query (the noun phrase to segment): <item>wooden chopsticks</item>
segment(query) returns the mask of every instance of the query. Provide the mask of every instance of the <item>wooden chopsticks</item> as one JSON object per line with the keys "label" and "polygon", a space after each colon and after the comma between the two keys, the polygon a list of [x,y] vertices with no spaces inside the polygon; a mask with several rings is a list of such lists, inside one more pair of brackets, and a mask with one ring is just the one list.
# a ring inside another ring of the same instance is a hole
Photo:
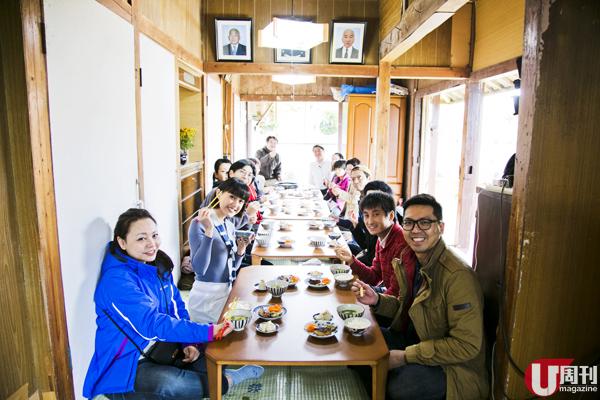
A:
{"label": "wooden chopsticks", "polygon": [[208,206],[208,208],[214,208],[218,205],[221,193],[222,192],[217,192],[214,198],[213,198]]}

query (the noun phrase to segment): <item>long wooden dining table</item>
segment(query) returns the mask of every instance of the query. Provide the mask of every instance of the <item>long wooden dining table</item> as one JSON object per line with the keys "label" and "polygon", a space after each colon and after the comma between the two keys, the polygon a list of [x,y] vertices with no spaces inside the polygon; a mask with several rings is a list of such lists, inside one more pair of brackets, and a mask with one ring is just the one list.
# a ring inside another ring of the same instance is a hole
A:
{"label": "long wooden dining table", "polygon": [[[316,229],[309,228],[309,221],[295,220],[277,221],[276,223],[279,227],[282,224],[289,224],[289,230],[285,231],[279,230],[277,226],[272,230],[271,237],[268,247],[260,247],[255,239],[251,253],[253,265],[260,265],[263,258],[292,260],[313,258],[322,259],[333,259],[337,257],[335,253],[334,248],[329,246],[330,239],[327,237],[334,229]],[[317,248],[310,245],[310,236],[318,236],[326,238],[325,246]],[[278,239],[289,236],[294,242],[290,248],[284,248],[279,246]],[[341,244],[346,243],[342,236],[337,240]],[[262,226],[259,231],[263,231]]]}
{"label": "long wooden dining table", "polygon": [[[324,273],[324,277],[329,277],[333,281],[324,289],[310,289],[305,281],[307,277],[306,272],[300,272],[298,266],[280,266],[250,266],[241,270],[229,296],[227,304],[236,299],[256,305],[275,303],[284,306],[288,312],[278,320],[272,322],[279,324],[279,332],[267,336],[257,332],[256,327],[260,321],[255,314],[242,332],[233,332],[220,341],[210,343],[205,350],[211,400],[221,399],[222,383],[222,370],[225,365],[243,365],[248,364],[290,366],[338,366],[361,365],[370,366],[372,371],[372,399],[384,399],[388,365],[389,352],[379,327],[369,308],[365,306],[365,317],[371,320],[372,324],[362,337],[353,336],[344,328],[342,319],[337,315],[336,309],[339,304],[356,303],[356,299],[350,290],[336,287],[328,266],[310,267]],[[314,314],[329,310],[334,316],[333,320],[339,327],[334,337],[324,339],[310,337],[304,328],[306,323],[312,322]],[[268,281],[282,274],[295,274],[301,278],[296,288],[287,290],[280,298],[273,298],[269,292],[256,292],[254,284],[262,280]],[[322,384],[326,385],[328,380],[324,379]]]}

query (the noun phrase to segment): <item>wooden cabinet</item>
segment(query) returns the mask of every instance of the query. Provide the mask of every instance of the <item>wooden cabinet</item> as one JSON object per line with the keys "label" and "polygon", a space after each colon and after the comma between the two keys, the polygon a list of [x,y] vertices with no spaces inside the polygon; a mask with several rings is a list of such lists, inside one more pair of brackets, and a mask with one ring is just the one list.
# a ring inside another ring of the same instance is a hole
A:
{"label": "wooden cabinet", "polygon": [[[356,157],[374,172],[375,160],[371,160],[371,146],[375,145],[373,136],[375,132],[375,117],[376,99],[375,95],[350,95],[348,102],[348,116],[347,147],[346,152],[348,158]],[[402,192],[405,141],[405,127],[406,97],[392,96],[390,107],[390,120],[388,138],[386,182],[390,185],[396,195],[401,196]]]}

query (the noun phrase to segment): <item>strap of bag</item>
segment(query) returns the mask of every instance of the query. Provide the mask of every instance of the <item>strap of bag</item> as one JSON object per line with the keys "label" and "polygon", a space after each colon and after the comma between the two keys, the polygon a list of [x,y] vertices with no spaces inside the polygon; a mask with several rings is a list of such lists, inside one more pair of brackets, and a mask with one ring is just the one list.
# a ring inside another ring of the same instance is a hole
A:
{"label": "strap of bag", "polygon": [[106,310],[102,310],[103,312],[109,319],[126,338],[131,342],[144,358],[146,358],[152,361],[155,361],[135,343],[129,335],[125,332],[124,331],[109,314]]}

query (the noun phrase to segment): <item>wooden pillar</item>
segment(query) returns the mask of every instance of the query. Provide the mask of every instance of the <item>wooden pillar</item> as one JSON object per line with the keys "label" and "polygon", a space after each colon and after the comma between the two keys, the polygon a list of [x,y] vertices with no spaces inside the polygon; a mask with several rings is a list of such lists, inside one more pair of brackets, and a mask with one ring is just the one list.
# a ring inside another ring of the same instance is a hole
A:
{"label": "wooden pillar", "polygon": [[371,159],[374,160],[374,175],[376,179],[385,180],[387,172],[387,154],[388,136],[390,112],[390,105],[391,63],[382,61],[379,65],[379,74],[377,80],[376,105],[375,132],[374,142],[371,148]]}
{"label": "wooden pillar", "polygon": [[0,17],[0,239],[2,246],[0,261],[3,276],[0,282],[0,307],[2,311],[0,322],[0,398],[33,398],[41,394],[44,399],[75,399],[72,378],[58,243],[49,117],[46,61],[44,53],[43,9],[41,0],[10,0],[3,2]]}
{"label": "wooden pillar", "polygon": [[[590,365],[598,355],[598,338],[600,334],[600,313],[597,284],[600,280],[596,249],[600,236],[600,223],[598,211],[600,207],[600,145],[598,105],[600,101],[600,23],[600,2],[593,0],[526,0],[525,29],[519,126],[512,209],[507,251],[505,306],[502,313],[508,348],[519,369],[524,370],[532,361],[542,358],[574,358],[573,365]],[[499,399],[503,389],[511,399],[531,397],[525,388],[524,379],[508,361],[501,344],[496,347],[502,367],[497,376],[496,394]]]}
{"label": "wooden pillar", "polygon": [[143,73],[140,64],[140,32],[139,27],[141,15],[139,1],[141,0],[132,0],[132,22],[134,30],[134,56],[135,78],[135,99],[136,121],[136,135],[138,176],[137,180],[138,186],[138,205],[143,207],[144,196],[143,151],[142,115],[141,106],[141,87],[143,83]]}

